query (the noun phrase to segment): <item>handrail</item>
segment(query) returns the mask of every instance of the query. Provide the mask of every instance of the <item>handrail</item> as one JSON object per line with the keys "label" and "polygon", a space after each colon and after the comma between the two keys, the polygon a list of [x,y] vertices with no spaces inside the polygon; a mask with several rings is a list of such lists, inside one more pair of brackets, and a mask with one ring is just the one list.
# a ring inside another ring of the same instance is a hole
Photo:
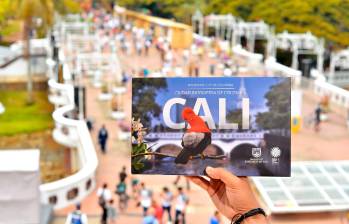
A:
{"label": "handrail", "polygon": [[241,45],[237,45],[232,48],[233,53],[243,57],[245,57],[249,60],[252,60],[257,62],[261,62],[263,58],[263,56],[262,54],[254,53],[248,51],[243,48],[242,47]]}
{"label": "handrail", "polygon": [[274,57],[270,57],[265,60],[265,66],[267,70],[270,70],[274,72],[280,72],[279,75],[290,77],[292,78],[293,84],[295,87],[299,87],[301,83],[302,73],[301,71],[297,70],[294,69],[277,62],[275,58]]}
{"label": "handrail", "polygon": [[[0,63],[0,68],[4,68],[8,66],[16,61],[21,58],[25,58],[25,55],[23,54],[19,55],[15,55],[17,56],[13,57],[1,64]],[[30,57],[45,57],[48,55],[44,54],[31,54]]]}
{"label": "handrail", "polygon": [[265,64],[267,69],[276,70],[280,71],[289,76],[297,78],[301,77],[301,71],[297,70],[294,69],[277,62],[275,58],[271,57],[270,57],[265,60]]}
{"label": "handrail", "polygon": [[329,99],[336,104],[340,106],[342,106],[347,109],[349,109],[349,91],[341,88],[325,81],[321,80],[315,80],[314,83],[314,89],[315,93],[321,96],[329,96]]}

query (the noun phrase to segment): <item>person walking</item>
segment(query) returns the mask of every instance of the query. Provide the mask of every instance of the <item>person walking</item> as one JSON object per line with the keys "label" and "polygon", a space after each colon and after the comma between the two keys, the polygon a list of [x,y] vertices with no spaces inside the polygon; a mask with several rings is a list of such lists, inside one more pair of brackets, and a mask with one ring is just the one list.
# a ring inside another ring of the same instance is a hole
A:
{"label": "person walking", "polygon": [[107,209],[107,216],[108,224],[115,224],[116,222],[117,214],[114,204],[114,200],[112,199],[108,202]]}
{"label": "person walking", "polygon": [[315,125],[314,127],[316,132],[319,132],[320,130],[321,117],[322,111],[321,106],[319,103],[318,105],[314,112],[315,114]]}
{"label": "person walking", "polygon": [[119,174],[119,181],[121,182],[125,182],[127,177],[126,168],[126,166],[123,166],[122,169]]}
{"label": "person walking", "polygon": [[116,193],[119,197],[119,210],[123,212],[126,208],[127,210],[127,205],[129,197],[127,193],[127,189],[126,178],[127,180],[126,166],[123,166],[122,169],[119,174],[119,182],[116,187]]}
{"label": "person walking", "polygon": [[166,187],[164,187],[163,190],[162,194],[161,192],[162,203],[162,207],[164,212],[166,211],[168,214],[168,222],[172,222],[171,210],[171,206],[173,198],[173,195],[171,191]]}
{"label": "person walking", "polygon": [[155,216],[155,212],[153,208],[151,208],[148,210],[147,211],[143,218],[142,224],[159,224],[159,223]]}
{"label": "person walking", "polygon": [[140,205],[142,206],[143,210],[143,215],[146,216],[148,210],[151,205],[152,199],[152,194],[150,190],[145,187],[145,183],[143,182],[141,183],[140,198]]}
{"label": "person walking", "polygon": [[194,74],[193,75],[195,67],[195,63],[193,59],[189,61],[188,70],[189,77],[192,77]]}
{"label": "person walking", "polygon": [[[178,174],[174,182],[174,184],[177,188],[178,186],[178,184],[181,178],[180,174],[179,176]],[[189,179],[185,178],[184,178],[186,182],[186,185],[187,191],[190,191],[190,183]]]}
{"label": "person walking", "polygon": [[145,56],[148,56],[149,54],[149,50],[152,44],[150,39],[146,39],[145,42],[145,47],[144,45],[145,49]]}
{"label": "person walking", "polygon": [[123,180],[118,183],[116,187],[116,194],[118,195],[119,199],[119,208],[122,213],[127,207],[128,198],[129,198],[127,194],[127,186],[125,181]]}
{"label": "person walking", "polygon": [[154,216],[158,222],[160,224],[162,224],[163,214],[164,211],[162,207],[157,201],[153,199],[152,202],[152,207],[150,208],[154,209]]}
{"label": "person walking", "polygon": [[90,132],[93,131],[93,123],[91,118],[87,118],[86,120],[86,124],[88,129]]}
{"label": "person walking", "polygon": [[104,124],[103,124],[100,130],[99,131],[98,136],[98,140],[102,153],[105,154],[106,152],[106,147],[108,136],[108,132]]}
{"label": "person walking", "polygon": [[178,187],[178,194],[176,198],[175,215],[175,224],[180,224],[178,223],[184,224],[186,223],[185,214],[187,205],[188,205],[189,200],[187,196],[183,191],[182,187]]}
{"label": "person walking", "polygon": [[107,202],[111,200],[112,199],[111,192],[108,188],[108,187],[107,183],[104,183],[102,187],[97,190],[98,202],[102,210],[101,223],[102,224],[107,224]]}
{"label": "person walking", "polygon": [[212,76],[216,75],[215,74],[215,65],[216,67],[215,63],[211,63],[209,67],[211,77]]}
{"label": "person walking", "polygon": [[140,183],[139,179],[133,176],[131,180],[132,194],[132,198],[136,201],[138,201],[139,184],[139,181]]}
{"label": "person walking", "polygon": [[214,215],[210,218],[210,222],[208,223],[213,224],[219,224],[221,223],[221,219],[219,211],[215,211]]}
{"label": "person walking", "polygon": [[72,212],[68,214],[65,224],[87,224],[88,222],[88,220],[86,214],[82,213],[81,209],[81,205],[79,204],[77,204],[75,210]]}
{"label": "person walking", "polygon": [[194,71],[195,77],[199,77],[200,75],[200,68],[198,62],[196,62],[194,69]]}
{"label": "person walking", "polygon": [[184,49],[182,54],[182,58],[183,64],[181,65],[186,66],[188,63],[190,55],[190,51],[188,49]]}

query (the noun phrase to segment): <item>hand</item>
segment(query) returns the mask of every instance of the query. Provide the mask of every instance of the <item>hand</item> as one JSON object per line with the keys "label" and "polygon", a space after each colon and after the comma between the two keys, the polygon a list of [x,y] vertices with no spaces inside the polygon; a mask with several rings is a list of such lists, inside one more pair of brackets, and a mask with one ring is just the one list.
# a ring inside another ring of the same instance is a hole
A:
{"label": "hand", "polygon": [[[251,189],[248,181],[246,177],[238,177],[225,170],[226,169],[218,168],[206,167],[206,173],[210,179],[208,180],[202,177],[188,177],[190,180],[202,188],[207,191],[213,202],[219,211],[230,220],[237,214],[243,214],[247,212],[252,209],[260,207]],[[246,219],[246,223],[266,223],[266,218],[262,215],[257,215]]]}

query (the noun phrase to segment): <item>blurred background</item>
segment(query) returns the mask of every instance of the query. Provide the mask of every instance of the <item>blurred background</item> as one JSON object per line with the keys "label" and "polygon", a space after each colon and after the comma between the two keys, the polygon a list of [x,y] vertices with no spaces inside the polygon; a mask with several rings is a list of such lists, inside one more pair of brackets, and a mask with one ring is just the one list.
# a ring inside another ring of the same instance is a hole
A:
{"label": "blurred background", "polygon": [[[205,192],[187,181],[183,176],[131,175],[131,166],[137,166],[137,161],[132,160],[131,133],[148,121],[131,124],[131,77],[240,76],[275,76],[290,77],[292,81],[292,101],[290,127],[292,134],[292,174],[290,178],[250,177],[249,181],[262,206],[268,212],[270,223],[348,223],[349,197],[349,81],[349,1],[251,0],[196,0],[178,1],[126,0],[0,0],[0,223],[85,223],[140,223],[156,219],[162,223],[231,223],[218,213]],[[213,148],[211,154],[237,158],[246,142],[231,141],[228,149]],[[158,117],[161,110],[141,101],[136,111]],[[164,135],[162,128],[154,128],[144,133],[144,139],[148,141]],[[154,152],[175,154],[179,150],[176,145],[168,144],[156,148]],[[144,156],[137,158],[153,165],[162,157]],[[152,102],[155,93],[149,88],[144,94],[145,102]],[[284,118],[283,109],[275,106],[273,110],[277,116]],[[261,156],[271,155],[271,149],[267,145]],[[240,120],[238,115],[231,114],[229,121]],[[240,89],[242,95],[249,95],[243,85]],[[275,125],[271,121],[267,126],[271,131]],[[270,101],[280,96],[272,95]],[[141,149],[150,154],[151,149]]]}

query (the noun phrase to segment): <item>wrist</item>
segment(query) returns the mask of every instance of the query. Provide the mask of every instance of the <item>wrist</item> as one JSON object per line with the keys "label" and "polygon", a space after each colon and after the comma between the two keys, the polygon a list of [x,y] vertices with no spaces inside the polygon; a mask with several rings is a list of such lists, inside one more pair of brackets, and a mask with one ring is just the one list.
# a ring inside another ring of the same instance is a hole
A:
{"label": "wrist", "polygon": [[246,218],[243,222],[243,224],[267,224],[267,219],[264,215],[260,214],[256,214],[256,215]]}
{"label": "wrist", "polygon": [[264,210],[260,208],[257,208],[249,210],[247,212],[243,213],[239,213],[235,215],[232,219],[231,223],[234,224],[266,224],[267,222],[266,215]]}

